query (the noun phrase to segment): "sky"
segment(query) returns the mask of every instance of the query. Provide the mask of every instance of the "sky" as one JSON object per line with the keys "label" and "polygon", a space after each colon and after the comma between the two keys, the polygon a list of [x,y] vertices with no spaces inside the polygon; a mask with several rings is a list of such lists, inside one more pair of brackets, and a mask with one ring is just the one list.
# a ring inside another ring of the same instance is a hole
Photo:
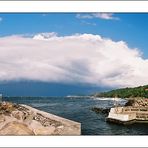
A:
{"label": "sky", "polygon": [[[10,14],[0,13],[0,68],[1,66],[0,75],[0,91],[7,95],[40,95],[44,96],[53,95],[85,94],[92,93],[101,90],[107,90],[111,88],[131,87],[148,84],[148,78],[147,74],[148,70],[148,49],[147,51],[148,43],[148,14],[139,13],[44,13]],[[27,85],[28,90],[23,88]]]}

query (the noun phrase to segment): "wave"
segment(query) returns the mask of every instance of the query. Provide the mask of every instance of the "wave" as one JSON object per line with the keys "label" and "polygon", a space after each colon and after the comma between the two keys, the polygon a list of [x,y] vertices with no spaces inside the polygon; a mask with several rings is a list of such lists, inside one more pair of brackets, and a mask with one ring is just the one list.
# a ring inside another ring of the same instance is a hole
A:
{"label": "wave", "polygon": [[92,98],[89,96],[81,96],[73,95],[69,95],[65,97],[68,98]]}
{"label": "wave", "polygon": [[125,99],[119,98],[101,98],[93,97],[94,100],[98,100],[107,101],[125,101]]}

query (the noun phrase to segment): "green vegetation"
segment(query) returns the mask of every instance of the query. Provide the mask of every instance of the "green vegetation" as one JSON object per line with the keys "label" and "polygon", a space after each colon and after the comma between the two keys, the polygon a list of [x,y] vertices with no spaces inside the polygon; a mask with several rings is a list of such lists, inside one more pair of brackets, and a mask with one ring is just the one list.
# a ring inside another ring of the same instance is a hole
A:
{"label": "green vegetation", "polygon": [[120,89],[113,90],[106,92],[96,93],[95,96],[98,97],[112,97],[127,98],[148,98],[148,85],[144,85],[146,86],[142,86],[131,88],[127,88],[129,87]]}

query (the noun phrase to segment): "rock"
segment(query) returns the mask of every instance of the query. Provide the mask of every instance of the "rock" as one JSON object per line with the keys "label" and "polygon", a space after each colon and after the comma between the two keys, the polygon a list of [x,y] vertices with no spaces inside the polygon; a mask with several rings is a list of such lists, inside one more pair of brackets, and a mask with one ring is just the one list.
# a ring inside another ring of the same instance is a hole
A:
{"label": "rock", "polygon": [[26,105],[15,104],[8,102],[4,102],[4,101],[0,103],[0,135],[73,135],[80,135],[81,131],[80,123],[79,123],[62,118],[52,114],[41,111]]}
{"label": "rock", "polygon": [[51,126],[46,127],[42,126],[42,124],[34,120],[32,120],[31,124],[28,126],[31,127],[35,135],[52,135],[54,133],[55,129],[55,127]]}
{"label": "rock", "polygon": [[91,110],[97,113],[102,113],[106,115],[109,113],[110,109],[111,108],[101,108],[93,107]]}
{"label": "rock", "polygon": [[19,120],[23,120],[24,114],[23,112],[19,111],[13,111],[11,114],[12,116]]}
{"label": "rock", "polygon": [[34,119],[39,122],[44,126],[53,126],[57,127],[61,125],[62,124],[58,121],[56,121],[52,119],[45,117],[42,115],[38,113],[34,116]]}
{"label": "rock", "polygon": [[69,132],[71,136],[76,135],[78,135],[78,133],[71,128],[66,126],[58,126],[55,130],[53,134],[51,135],[65,135],[65,136],[69,135]]}
{"label": "rock", "polygon": [[148,99],[132,99],[128,100],[128,102],[124,105],[126,106],[139,107],[148,107]]}
{"label": "rock", "polygon": [[34,135],[34,132],[28,128],[28,126],[22,123],[21,123],[15,121],[7,123],[5,126],[4,125],[0,131],[0,135],[11,135],[9,136],[14,135],[18,135],[16,136],[21,135]]}
{"label": "rock", "polygon": [[0,122],[4,122],[5,121],[5,117],[2,115],[0,115]]}
{"label": "rock", "polygon": [[128,102],[123,106],[133,106],[135,104],[135,100],[128,100]]}
{"label": "rock", "polygon": [[27,112],[25,116],[24,117],[24,123],[29,124],[31,123],[34,117],[35,116],[33,112]]}
{"label": "rock", "polygon": [[54,134],[52,135],[63,135],[61,134],[65,135],[68,133],[65,133],[66,131],[64,128],[63,124],[62,126],[58,126],[55,130]]}
{"label": "rock", "polygon": [[50,128],[48,127],[43,127],[37,128],[33,130],[35,134],[35,135],[39,135],[42,136],[40,135],[48,136],[54,134],[55,127],[51,126]]}

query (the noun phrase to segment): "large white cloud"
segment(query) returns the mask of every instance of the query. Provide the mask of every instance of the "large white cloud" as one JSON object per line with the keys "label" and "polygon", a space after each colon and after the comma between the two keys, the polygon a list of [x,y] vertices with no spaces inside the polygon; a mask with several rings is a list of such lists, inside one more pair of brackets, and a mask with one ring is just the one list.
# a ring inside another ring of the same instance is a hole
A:
{"label": "large white cloud", "polygon": [[121,87],[126,86],[134,86],[148,84],[148,60],[143,59],[140,53],[137,49],[133,49],[129,48],[127,44],[122,41],[116,42],[109,39],[103,38],[99,35],[85,34],[77,34],[69,36],[57,36],[56,33],[44,33],[36,35],[32,38],[20,36],[16,36],[0,37],[0,81],[21,80],[33,80],[49,82],[74,83],[89,83],[94,85],[117,86]]}
{"label": "large white cloud", "polygon": [[91,13],[87,14],[83,13],[85,14],[78,14],[77,13],[76,18],[83,19],[90,19],[97,18],[107,20],[119,20],[119,18],[114,16],[114,14],[112,13]]}

